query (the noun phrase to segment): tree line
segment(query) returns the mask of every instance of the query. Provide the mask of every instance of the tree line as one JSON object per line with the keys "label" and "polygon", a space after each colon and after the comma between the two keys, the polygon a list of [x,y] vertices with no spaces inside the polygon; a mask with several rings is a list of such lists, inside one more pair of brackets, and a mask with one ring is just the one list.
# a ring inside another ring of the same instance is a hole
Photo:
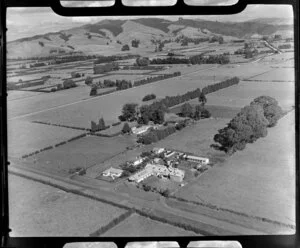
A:
{"label": "tree line", "polygon": [[228,55],[221,54],[217,55],[213,55],[205,56],[202,54],[198,55],[194,55],[187,58],[170,57],[164,58],[156,58],[151,60],[149,64],[226,64],[230,63],[230,59]]}
{"label": "tree line", "polygon": [[218,130],[218,133],[214,136],[214,140],[217,144],[210,145],[216,149],[221,150],[229,154],[232,154],[237,151],[245,148],[247,143],[251,143],[255,142],[259,138],[267,136],[267,128],[275,126],[277,122],[281,117],[283,112],[277,101],[273,98],[269,96],[261,96],[254,99],[250,104],[251,105],[245,107],[229,122],[225,128]]}
{"label": "tree line", "polygon": [[225,88],[238,84],[240,80],[238,77],[235,77],[228,79],[218,83],[213,84],[206,86],[202,89],[202,93],[205,94],[205,95],[219,90]]}

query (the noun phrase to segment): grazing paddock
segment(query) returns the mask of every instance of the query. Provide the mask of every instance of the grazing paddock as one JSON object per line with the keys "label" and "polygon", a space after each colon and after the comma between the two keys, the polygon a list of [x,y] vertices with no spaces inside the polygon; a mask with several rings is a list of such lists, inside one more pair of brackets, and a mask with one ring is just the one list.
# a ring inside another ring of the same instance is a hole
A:
{"label": "grazing paddock", "polygon": [[[294,110],[282,118],[275,127],[268,129],[268,133],[267,137],[257,140],[254,144],[247,144],[245,150],[236,153],[227,159],[224,163],[215,166],[200,177],[198,181],[181,189],[177,192],[177,196],[193,201],[209,203],[225,208],[251,215],[267,218],[287,224],[295,225],[295,129]],[[278,226],[278,232],[271,234],[280,234],[282,230]]]}
{"label": "grazing paddock", "polygon": [[118,70],[111,72],[107,73],[110,74],[116,75],[121,74],[125,74],[123,75],[131,74],[135,75],[140,74],[147,74],[153,71],[154,70],[145,70],[139,69],[141,70]]}
{"label": "grazing paddock", "polygon": [[[295,80],[295,69],[293,68],[280,68],[266,73],[247,79],[251,81],[264,81],[271,82],[269,81],[278,82],[294,82]],[[283,86],[284,88],[284,85]]]}
{"label": "grazing paddock", "polygon": [[185,128],[179,131],[156,143],[155,144],[156,147],[163,147],[176,150],[193,153],[200,156],[214,154],[218,153],[209,146],[213,143],[213,138],[217,131],[225,126],[231,119],[215,119],[204,119],[199,121],[194,125]]}
{"label": "grazing paddock", "polygon": [[232,86],[207,95],[207,105],[215,105],[226,106],[230,107],[241,108],[249,104],[255,98],[259,96],[265,95],[270,96],[274,98],[278,101],[280,106],[285,110],[289,110],[295,103],[294,97],[295,91],[295,84],[292,82],[248,82],[242,81],[237,85]]}
{"label": "grazing paddock", "polygon": [[25,98],[32,97],[36,96],[40,94],[44,94],[43,93],[37,92],[32,92],[16,90],[11,90],[7,91],[8,96],[7,97],[7,102]]}
{"label": "grazing paddock", "polygon": [[71,138],[79,135],[84,133],[83,131],[66,128],[46,125],[36,123],[32,123],[25,121],[16,120],[14,121],[8,121],[8,155],[12,157],[20,157],[23,155],[28,154],[49,146],[53,146],[58,143],[65,141]]}
{"label": "grazing paddock", "polygon": [[94,136],[88,136],[55,148],[51,150],[40,153],[34,156],[27,159],[27,161],[31,161],[36,163],[32,163],[32,166],[54,173],[63,173],[68,174],[69,170],[74,168],[81,167],[85,168],[102,163],[106,160],[126,150],[126,147],[134,145],[134,141],[129,137],[117,137],[109,138]]}
{"label": "grazing paddock", "polygon": [[156,236],[160,237],[175,236],[173,237],[184,236],[193,236],[197,234],[195,232],[189,231],[167,224],[144,217],[137,214],[134,214],[121,223],[102,235],[102,237],[115,237],[113,236],[120,237],[142,237],[140,236],[151,237]]}
{"label": "grazing paddock", "polygon": [[[84,86],[77,86],[79,87],[63,90],[48,94],[49,93],[34,93],[35,97],[22,98],[16,99],[13,101],[8,101],[7,111],[8,115],[8,119],[14,118],[20,116],[57,107],[63,105],[68,104],[82,100],[86,99],[93,98],[89,96],[90,92],[90,87]],[[112,89],[107,88],[105,89],[99,89],[98,92],[106,92]],[[50,119],[49,122],[53,122]]]}
{"label": "grazing paddock", "polygon": [[56,236],[87,236],[101,227],[108,224],[111,220],[119,216],[126,211],[110,205],[67,192],[61,190],[47,185],[10,174],[9,177],[9,182],[10,226],[13,231],[9,234],[13,237]]}
{"label": "grazing paddock", "polygon": [[28,117],[31,120],[36,120],[71,126],[86,128],[90,128],[91,122],[92,120],[97,121],[102,115],[106,123],[109,125],[119,120],[118,117],[121,113],[122,106],[127,103],[134,102],[143,105],[142,98],[150,92],[154,94],[159,98],[162,98],[166,96],[171,96],[185,93],[192,90],[203,87],[205,82],[198,80],[200,79],[190,80],[184,80],[184,76],[160,81],[142,86],[132,88],[122,91],[118,91],[111,94],[93,98],[87,101],[80,101],[74,104],[63,107],[61,107],[40,113],[35,114]]}

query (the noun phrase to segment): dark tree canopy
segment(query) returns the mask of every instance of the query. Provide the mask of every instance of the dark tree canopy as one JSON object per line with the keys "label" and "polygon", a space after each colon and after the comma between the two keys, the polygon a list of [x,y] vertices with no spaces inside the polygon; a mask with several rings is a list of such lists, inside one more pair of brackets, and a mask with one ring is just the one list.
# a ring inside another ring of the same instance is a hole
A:
{"label": "dark tree canopy", "polygon": [[260,105],[263,109],[264,113],[264,115],[267,119],[269,122],[268,127],[272,127],[276,125],[278,120],[279,120],[282,115],[282,110],[280,106],[278,104],[277,100],[269,96],[262,96],[255,98],[251,103],[251,105],[256,104]]}
{"label": "dark tree canopy", "polygon": [[135,121],[137,118],[137,110],[138,104],[134,103],[127,103],[129,104],[125,104],[122,109],[122,118],[127,121]]}
{"label": "dark tree canopy", "polygon": [[256,104],[252,104],[245,107],[233,118],[225,128],[219,130],[217,134],[214,137],[214,141],[220,144],[219,149],[223,150],[230,154],[235,152],[238,150],[243,150],[246,146],[247,143],[253,143],[258,139],[267,135],[267,126],[269,125],[269,121],[265,118],[263,109],[260,105]]}
{"label": "dark tree canopy", "polygon": [[131,128],[130,128],[128,123],[126,123],[128,122],[124,123],[122,130],[122,133],[126,134],[124,133],[130,133],[131,132]]}

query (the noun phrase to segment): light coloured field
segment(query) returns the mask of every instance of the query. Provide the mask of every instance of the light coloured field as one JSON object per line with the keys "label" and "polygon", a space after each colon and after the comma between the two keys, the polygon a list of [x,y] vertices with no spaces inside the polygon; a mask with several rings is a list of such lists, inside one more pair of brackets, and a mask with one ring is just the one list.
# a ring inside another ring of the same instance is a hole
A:
{"label": "light coloured field", "polygon": [[144,236],[147,237],[151,237],[155,236],[159,237],[174,236],[176,237],[181,236],[192,236],[197,235],[193,232],[189,231],[167,224],[149,219],[136,214],[134,214],[118,225],[102,235],[102,237],[127,237],[125,236],[133,237],[131,236],[138,237]]}
{"label": "light coloured field", "polygon": [[10,90],[8,91],[7,92],[8,96],[7,97],[7,101],[11,101],[20,99],[30,97],[36,96],[40,94],[44,94],[43,93],[37,92],[30,92],[14,90]]}
{"label": "light coloured field", "polygon": [[51,150],[45,151],[29,158],[25,160],[30,163],[35,168],[55,173],[55,172],[68,174],[69,169],[73,168],[82,167],[86,168],[92,165],[99,164],[108,159],[126,150],[126,147],[134,145],[134,143],[130,137],[119,137],[107,138],[95,136],[88,136],[71,142],[61,146],[55,148]]}
{"label": "light coloured field", "polygon": [[258,80],[256,81],[275,81],[290,82],[294,82],[295,80],[295,72],[294,68],[280,68],[266,73],[250,78],[248,79],[252,81]]}
{"label": "light coloured field", "polygon": [[[279,221],[283,223],[295,225],[295,129],[294,110],[281,119],[275,127],[268,129],[268,137],[259,139],[254,144],[248,144],[245,150],[236,153],[230,157],[223,164],[215,166],[199,178],[198,182],[187,187],[182,188],[176,195],[190,200],[214,204],[218,206],[256,216],[268,218],[272,220]],[[278,232],[272,234],[280,234],[280,226]]]}
{"label": "light coloured field", "polygon": [[46,147],[51,146],[79,135],[83,133],[83,131],[66,128],[46,125],[42,124],[33,123],[25,121],[16,120],[14,121],[8,121],[8,155],[12,157],[21,157],[21,156],[41,149]]}
{"label": "light coloured field", "polygon": [[256,82],[242,81],[237,85],[232,86],[207,95],[207,105],[216,105],[234,107],[239,107],[241,108],[249,104],[255,98],[259,96],[265,95],[270,96],[274,98],[278,101],[280,106],[285,110],[290,109],[295,103],[295,84],[292,82]]}
{"label": "light coloured field", "polygon": [[9,174],[9,188],[10,226],[13,231],[9,234],[13,237],[56,236],[87,236],[98,229],[102,226],[107,224],[113,219],[124,213],[124,210],[99,202],[87,198],[63,191],[47,185]]}
{"label": "light coloured field", "polygon": [[[70,89],[58,91],[57,92],[48,94],[49,93],[36,93],[35,97],[26,98],[22,99],[18,99],[14,101],[8,101],[7,111],[8,115],[8,119],[40,111],[51,108],[57,107],[65,104],[69,104],[81,100],[91,98],[93,98],[89,96],[90,92],[90,87],[86,86],[78,86],[78,87]],[[98,92],[104,92],[112,89],[99,89]]]}
{"label": "light coloured field", "polygon": [[182,151],[189,152],[199,155],[209,155],[217,153],[209,146],[213,143],[213,138],[217,131],[225,126],[231,120],[226,118],[219,119],[215,119],[205,119],[198,121],[198,123],[192,126],[184,128],[179,132],[177,132],[160,141],[155,144],[156,147],[163,147]]}
{"label": "light coloured field", "polygon": [[122,91],[118,91],[112,94],[94,98],[88,101],[79,101],[78,103],[36,114],[28,117],[31,120],[36,120],[75,126],[80,127],[90,128],[90,124],[91,120],[96,120],[102,116],[103,116],[106,123],[109,124],[118,121],[118,117],[121,113],[122,106],[127,103],[133,102],[143,104],[142,99],[146,94],[153,93],[159,98],[185,93],[190,90],[203,87],[207,83],[204,81],[199,81],[198,79],[192,80],[185,80],[184,76],[182,76],[141,86]]}
{"label": "light coloured field", "polygon": [[130,75],[116,74],[110,74],[112,75],[108,75],[100,78],[100,81],[102,81],[106,79],[115,81],[116,80],[132,80],[130,81],[139,80],[147,77],[147,75],[135,74]]}
{"label": "light coloured field", "polygon": [[118,71],[109,72],[108,74],[118,75],[119,74],[135,74],[133,75],[140,74],[149,74],[147,73],[154,71],[152,70],[116,70]]}

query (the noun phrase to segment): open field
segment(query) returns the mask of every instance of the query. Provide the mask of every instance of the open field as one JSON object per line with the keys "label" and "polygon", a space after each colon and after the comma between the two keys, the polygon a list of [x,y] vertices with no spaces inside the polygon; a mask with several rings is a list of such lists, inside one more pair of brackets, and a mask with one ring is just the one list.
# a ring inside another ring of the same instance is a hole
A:
{"label": "open field", "polygon": [[8,155],[12,157],[21,157],[21,156],[41,149],[67,140],[71,138],[79,135],[85,132],[67,128],[45,125],[36,123],[32,123],[25,121],[21,121],[18,120],[14,121],[8,121]]}
{"label": "open field", "polygon": [[213,138],[217,131],[225,126],[230,120],[224,118],[220,119],[216,119],[210,118],[212,119],[204,119],[197,122],[197,124],[187,127],[179,132],[177,132],[160,141],[155,144],[156,147],[164,147],[181,151],[190,152],[199,155],[209,155],[217,152],[209,147],[213,142]]}
{"label": "open field", "polygon": [[45,151],[25,160],[28,162],[32,162],[32,167],[39,168],[51,172],[63,173],[68,174],[69,169],[79,167],[88,167],[97,164],[101,163],[107,159],[116,155],[121,152],[126,150],[126,147],[131,146],[135,143],[129,138],[121,137],[107,138],[95,136],[89,136],[71,142],[48,151]]}
{"label": "open field", "polygon": [[218,105],[232,107],[239,107],[241,108],[249,104],[255,98],[259,96],[265,95],[273,97],[278,101],[280,106],[285,110],[290,109],[295,103],[294,97],[295,91],[295,83],[291,82],[248,82],[242,81],[238,84],[218,91],[210,94],[207,97],[207,105]]}
{"label": "open field", "polygon": [[[7,111],[8,113],[8,119],[28,114],[60,106],[65,104],[69,104],[81,100],[93,98],[89,96],[90,92],[90,87],[84,86],[78,86],[78,87],[70,89],[58,91],[53,93],[33,93],[37,95],[34,97],[26,98],[22,99],[18,99],[14,101],[8,101]],[[99,89],[97,93],[108,91],[112,89],[106,88],[104,89]]]}
{"label": "open field", "polygon": [[252,77],[247,80],[254,81],[275,81],[290,82],[294,82],[295,80],[295,72],[294,68],[280,68],[270,72],[264,73],[260,75],[253,77]]}
{"label": "open field", "polygon": [[14,237],[43,236],[87,236],[101,227],[107,224],[114,218],[124,213],[124,210],[96,201],[87,198],[63,191],[47,185],[10,174],[9,179],[10,227],[13,229],[10,235]]}
{"label": "open field", "polygon": [[204,174],[197,182],[178,191],[177,196],[193,201],[209,203],[229,209],[257,216],[264,217],[287,224],[295,225],[295,142],[294,138],[295,130],[294,110],[282,118],[275,127],[268,129],[268,137],[260,139],[252,144],[248,144],[245,150],[236,153],[230,157],[222,164],[215,166]]}
{"label": "open field", "polygon": [[194,232],[185,230],[171,225],[156,221],[150,219],[136,214],[135,214],[130,217],[101,236],[109,237],[118,236],[123,237],[130,236],[128,237],[144,236],[148,237],[159,236],[159,237],[172,236],[178,237],[179,236],[192,236],[196,235]]}
{"label": "open field", "polygon": [[40,94],[44,94],[45,93],[35,92],[31,92],[16,90],[9,90],[8,92],[7,90],[8,97],[7,95],[7,100],[8,102],[11,101],[17,100],[30,97],[34,97]]}

